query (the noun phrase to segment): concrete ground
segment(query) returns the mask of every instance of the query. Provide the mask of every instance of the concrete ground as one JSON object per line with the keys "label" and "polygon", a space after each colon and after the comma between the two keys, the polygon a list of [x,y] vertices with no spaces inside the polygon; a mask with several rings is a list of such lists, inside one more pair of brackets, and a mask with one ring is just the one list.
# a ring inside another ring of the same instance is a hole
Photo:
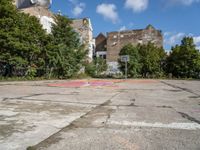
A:
{"label": "concrete ground", "polygon": [[164,80],[84,80],[68,81],[63,81],[6,82],[0,82],[0,150],[25,150],[28,146],[30,150],[200,150],[200,81]]}

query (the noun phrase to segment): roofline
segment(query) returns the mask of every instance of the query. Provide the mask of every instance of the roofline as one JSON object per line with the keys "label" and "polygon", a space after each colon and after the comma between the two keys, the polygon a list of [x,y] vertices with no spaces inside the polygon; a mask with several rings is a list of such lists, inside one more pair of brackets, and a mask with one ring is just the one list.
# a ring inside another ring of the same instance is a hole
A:
{"label": "roofline", "polygon": [[79,20],[88,19],[92,20],[88,17],[85,17],[81,18],[70,18],[68,19],[75,20]]}
{"label": "roofline", "polygon": [[108,37],[101,32],[94,38],[96,38],[101,35],[102,35],[106,38]]}
{"label": "roofline", "polygon": [[[149,25],[147,27],[143,29],[139,29],[129,30],[115,31],[107,32],[107,34],[114,33],[121,33],[129,32],[133,31],[131,32],[138,31],[149,30],[147,28]],[[156,31],[163,32],[161,30],[157,29],[153,26],[151,25]]]}
{"label": "roofline", "polygon": [[133,31],[142,31],[146,29],[136,29],[134,30],[127,30],[119,31],[115,31],[107,32],[107,34],[112,33],[120,33]]}

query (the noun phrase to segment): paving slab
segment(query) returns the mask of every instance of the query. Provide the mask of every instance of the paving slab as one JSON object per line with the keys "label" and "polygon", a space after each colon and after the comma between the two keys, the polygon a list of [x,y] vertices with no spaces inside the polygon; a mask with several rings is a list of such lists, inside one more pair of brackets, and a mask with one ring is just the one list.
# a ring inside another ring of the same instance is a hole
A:
{"label": "paving slab", "polygon": [[110,80],[86,79],[84,80],[63,80],[41,81],[5,82],[0,82],[0,149],[7,150],[24,150],[28,149],[37,150],[75,150],[79,149],[86,150],[90,149],[93,150],[151,150],[159,149],[172,150],[200,150],[200,81],[168,80],[144,80],[140,79],[134,80]]}

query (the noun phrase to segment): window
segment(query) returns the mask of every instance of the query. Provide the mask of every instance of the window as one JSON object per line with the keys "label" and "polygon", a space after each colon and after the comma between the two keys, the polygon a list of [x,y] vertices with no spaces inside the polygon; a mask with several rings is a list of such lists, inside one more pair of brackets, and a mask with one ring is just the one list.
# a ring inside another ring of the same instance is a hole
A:
{"label": "window", "polygon": [[106,55],[104,54],[102,54],[98,56],[101,57],[99,58],[106,59]]}

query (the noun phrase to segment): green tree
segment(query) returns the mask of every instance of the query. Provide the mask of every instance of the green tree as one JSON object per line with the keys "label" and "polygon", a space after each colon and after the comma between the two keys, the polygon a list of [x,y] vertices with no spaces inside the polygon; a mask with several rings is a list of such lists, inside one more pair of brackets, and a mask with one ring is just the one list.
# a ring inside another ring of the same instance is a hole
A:
{"label": "green tree", "polygon": [[167,71],[168,73],[172,73],[173,76],[177,77],[190,78],[190,77],[194,78],[198,78],[200,73],[200,52],[197,50],[192,37],[184,37],[181,42],[181,45],[177,45],[174,47],[172,47],[170,55],[167,59]]}
{"label": "green tree", "polygon": [[85,69],[86,73],[92,77],[100,77],[104,71],[105,72],[107,69],[107,65],[106,60],[99,57],[97,58],[95,58],[91,63],[87,63]]}
{"label": "green tree", "polygon": [[28,70],[31,66],[35,66],[36,68],[41,66],[44,64],[44,60],[41,55],[41,54],[44,50],[44,46],[46,37],[47,36],[45,32],[40,24],[38,19],[37,18],[17,11],[15,7],[12,3],[12,0],[0,0],[0,15],[1,13],[0,22],[0,46],[1,44],[0,51],[0,61],[13,66],[16,68],[24,68]]}
{"label": "green tree", "polygon": [[165,53],[164,49],[161,47],[157,47],[152,43],[149,42],[147,45],[138,45],[139,52],[140,56],[141,72],[141,73],[143,77],[154,76],[161,76],[163,75],[163,71],[162,64],[165,59],[166,54]]}
{"label": "green tree", "polygon": [[[121,50],[119,55],[129,55],[130,60],[129,61],[127,65],[128,71],[128,73],[127,71],[129,77],[137,77],[139,75],[140,71],[140,66],[139,61],[140,57],[139,56],[138,47],[134,47],[132,44],[128,44],[124,46]],[[120,61],[122,60],[119,60],[120,68],[121,71],[124,72],[125,72],[125,63],[123,62]]]}
{"label": "green tree", "polygon": [[83,66],[84,61],[86,60],[87,52],[87,51],[82,43],[81,45],[78,35],[73,29],[71,26],[72,21],[65,16],[57,15],[55,18],[55,23],[52,28],[52,34],[50,38],[51,43],[50,41],[47,45],[47,50],[46,54],[48,59],[46,63],[47,68],[50,68],[52,74],[58,76],[65,78],[68,78],[73,76],[77,74]]}

